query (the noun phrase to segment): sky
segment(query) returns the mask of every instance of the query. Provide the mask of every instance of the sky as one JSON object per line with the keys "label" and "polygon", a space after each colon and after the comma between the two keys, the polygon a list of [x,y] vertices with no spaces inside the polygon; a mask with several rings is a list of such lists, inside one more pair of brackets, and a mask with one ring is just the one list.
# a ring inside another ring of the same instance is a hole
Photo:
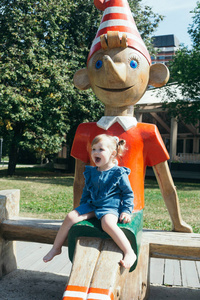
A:
{"label": "sky", "polygon": [[158,13],[165,16],[164,20],[160,24],[158,28],[155,32],[155,35],[160,35],[173,34],[176,36],[180,43],[182,43],[190,48],[192,43],[189,34],[187,33],[188,27],[193,21],[192,16],[195,15],[189,12],[196,7],[197,0],[143,0],[143,4],[149,6],[153,8],[153,12]]}

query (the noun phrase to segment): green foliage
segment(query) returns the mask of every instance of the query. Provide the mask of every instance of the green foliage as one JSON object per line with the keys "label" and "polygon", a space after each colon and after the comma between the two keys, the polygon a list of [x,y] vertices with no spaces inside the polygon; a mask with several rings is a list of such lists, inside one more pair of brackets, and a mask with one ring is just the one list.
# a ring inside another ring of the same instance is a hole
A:
{"label": "green foliage", "polygon": [[173,101],[169,104],[165,103],[164,108],[167,107],[170,114],[175,117],[176,116],[187,124],[197,124],[200,117],[200,25],[200,2],[197,2],[197,6],[193,12],[195,15],[193,18],[193,23],[190,27],[188,31],[190,34],[193,41],[193,47],[190,51],[187,47],[183,47],[176,52],[174,59],[169,66],[171,77],[170,82],[175,84],[167,87],[167,93],[168,97]]}
{"label": "green foliage", "polygon": [[193,42],[193,44],[194,48],[199,49],[200,49],[200,2],[198,1],[197,1],[195,9],[190,13],[192,13],[194,14],[193,19],[193,24],[190,25],[188,31],[188,32],[190,35]]}
{"label": "green foliage", "polygon": [[[79,116],[76,117],[75,110],[80,97],[78,91],[73,88],[72,77],[78,66],[84,63],[88,49],[85,44],[81,45],[84,35],[91,29],[83,30],[84,22],[81,22],[80,11],[72,1],[11,1],[1,1],[0,12],[0,22],[1,26],[0,39],[1,70],[0,77],[0,134],[4,139],[4,143],[9,149],[10,174],[13,173],[17,159],[17,153],[20,148],[36,151],[43,157],[59,151],[64,140],[64,135],[70,131],[71,127],[76,127],[77,123],[85,119],[84,113],[91,115],[88,111],[91,101],[96,103],[95,99],[90,94],[85,103],[81,102],[78,108]],[[90,14],[90,10],[83,11],[86,19]],[[74,117],[71,125],[72,115]]]}
{"label": "green foliage", "polygon": [[[75,2],[70,0],[42,0],[38,1],[32,0],[1,0],[0,5],[0,24],[1,28],[0,35],[0,108],[0,135],[4,140],[4,148],[6,145],[9,155],[9,166],[8,171],[11,176],[14,172],[17,161],[17,155],[20,149],[27,149],[33,152],[37,152],[40,157],[44,157],[59,151],[67,133],[67,143],[71,145],[75,131],[79,123],[98,120],[103,113],[103,106],[96,98],[91,91],[81,92],[73,87],[73,75],[77,70],[86,66],[87,57],[92,41],[95,36],[103,13],[96,9],[92,1],[79,0]],[[140,0],[130,1],[138,26],[144,39],[148,41],[147,37],[151,34],[161,18],[152,12],[150,8],[143,8]]]}

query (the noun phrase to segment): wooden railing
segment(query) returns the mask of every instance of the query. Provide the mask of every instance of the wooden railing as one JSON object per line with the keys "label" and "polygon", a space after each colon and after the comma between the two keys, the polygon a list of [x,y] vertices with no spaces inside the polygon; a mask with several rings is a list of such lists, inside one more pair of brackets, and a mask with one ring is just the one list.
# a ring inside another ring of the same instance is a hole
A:
{"label": "wooden railing", "polygon": [[200,154],[192,153],[178,153],[178,155],[176,157],[176,161],[182,162],[185,163],[200,163]]}

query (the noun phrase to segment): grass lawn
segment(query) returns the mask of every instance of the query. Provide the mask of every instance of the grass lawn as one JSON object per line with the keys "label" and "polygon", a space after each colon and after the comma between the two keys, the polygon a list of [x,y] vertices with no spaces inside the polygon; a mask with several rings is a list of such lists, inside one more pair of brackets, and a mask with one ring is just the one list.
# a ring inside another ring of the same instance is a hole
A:
{"label": "grass lawn", "polygon": [[[15,189],[20,189],[21,193],[20,208],[20,216],[55,219],[62,219],[65,217],[66,213],[72,210],[73,194],[73,176],[68,174],[60,173],[43,168],[17,168],[15,177],[6,177],[6,170],[1,167],[0,170],[0,190]],[[155,179],[147,179],[145,182],[145,198],[144,221],[144,228],[163,230],[171,230],[171,221],[159,188]],[[195,233],[200,233],[200,183],[198,183],[175,181],[179,198],[182,216],[185,221],[191,225]]]}

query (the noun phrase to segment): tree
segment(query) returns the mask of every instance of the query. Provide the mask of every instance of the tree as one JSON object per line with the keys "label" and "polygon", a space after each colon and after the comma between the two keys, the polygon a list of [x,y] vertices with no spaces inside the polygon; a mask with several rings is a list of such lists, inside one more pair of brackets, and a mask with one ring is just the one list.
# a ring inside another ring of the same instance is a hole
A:
{"label": "tree", "polygon": [[24,147],[37,151],[43,155],[55,152],[59,150],[64,134],[68,129],[67,120],[69,116],[61,112],[67,108],[68,100],[67,96],[69,92],[65,83],[69,80],[67,61],[63,59],[64,51],[64,39],[67,33],[59,39],[59,44],[57,36],[59,28],[57,24],[60,20],[63,21],[57,14],[64,8],[58,5],[48,5],[47,1],[1,1],[0,15],[1,31],[0,35],[1,63],[0,86],[0,100],[1,110],[0,115],[1,133],[4,138],[4,143],[9,144],[9,161],[8,174],[13,175],[17,161],[17,157],[20,147]]}
{"label": "tree", "polygon": [[[42,0],[38,1],[32,0],[2,0],[0,4],[0,54],[1,58],[0,63],[0,133],[9,152],[9,160],[8,175],[14,174],[18,155],[20,149],[27,149],[38,153],[42,157],[59,151],[67,133],[67,143],[71,145],[77,125],[82,122],[97,120],[103,113],[103,107],[91,91],[81,92],[75,89],[73,85],[73,74],[81,67],[85,67],[88,52],[101,20],[102,13],[95,8],[93,1],[81,0],[76,1],[68,0]],[[151,8],[142,8],[141,0],[129,1],[136,13],[143,37],[148,41],[148,37],[162,17],[152,13]]]}
{"label": "tree", "polygon": [[[197,2],[197,7],[193,11],[194,15],[193,19],[193,23],[189,27],[188,32],[191,36],[193,43],[192,49],[182,46],[182,48],[176,52],[176,54],[172,62],[169,67],[171,75],[171,79],[170,84],[167,89],[167,96],[173,101],[170,103],[165,103],[164,108],[168,107],[169,112],[172,116],[177,117],[182,120],[187,124],[197,124],[198,120],[200,120],[200,25],[200,2]],[[177,87],[175,92],[174,85]]]}
{"label": "tree", "polygon": [[194,13],[193,19],[193,23],[189,26],[188,31],[188,32],[190,35],[193,42],[193,47],[196,49],[200,49],[200,3],[198,0],[195,9],[191,12]]}

